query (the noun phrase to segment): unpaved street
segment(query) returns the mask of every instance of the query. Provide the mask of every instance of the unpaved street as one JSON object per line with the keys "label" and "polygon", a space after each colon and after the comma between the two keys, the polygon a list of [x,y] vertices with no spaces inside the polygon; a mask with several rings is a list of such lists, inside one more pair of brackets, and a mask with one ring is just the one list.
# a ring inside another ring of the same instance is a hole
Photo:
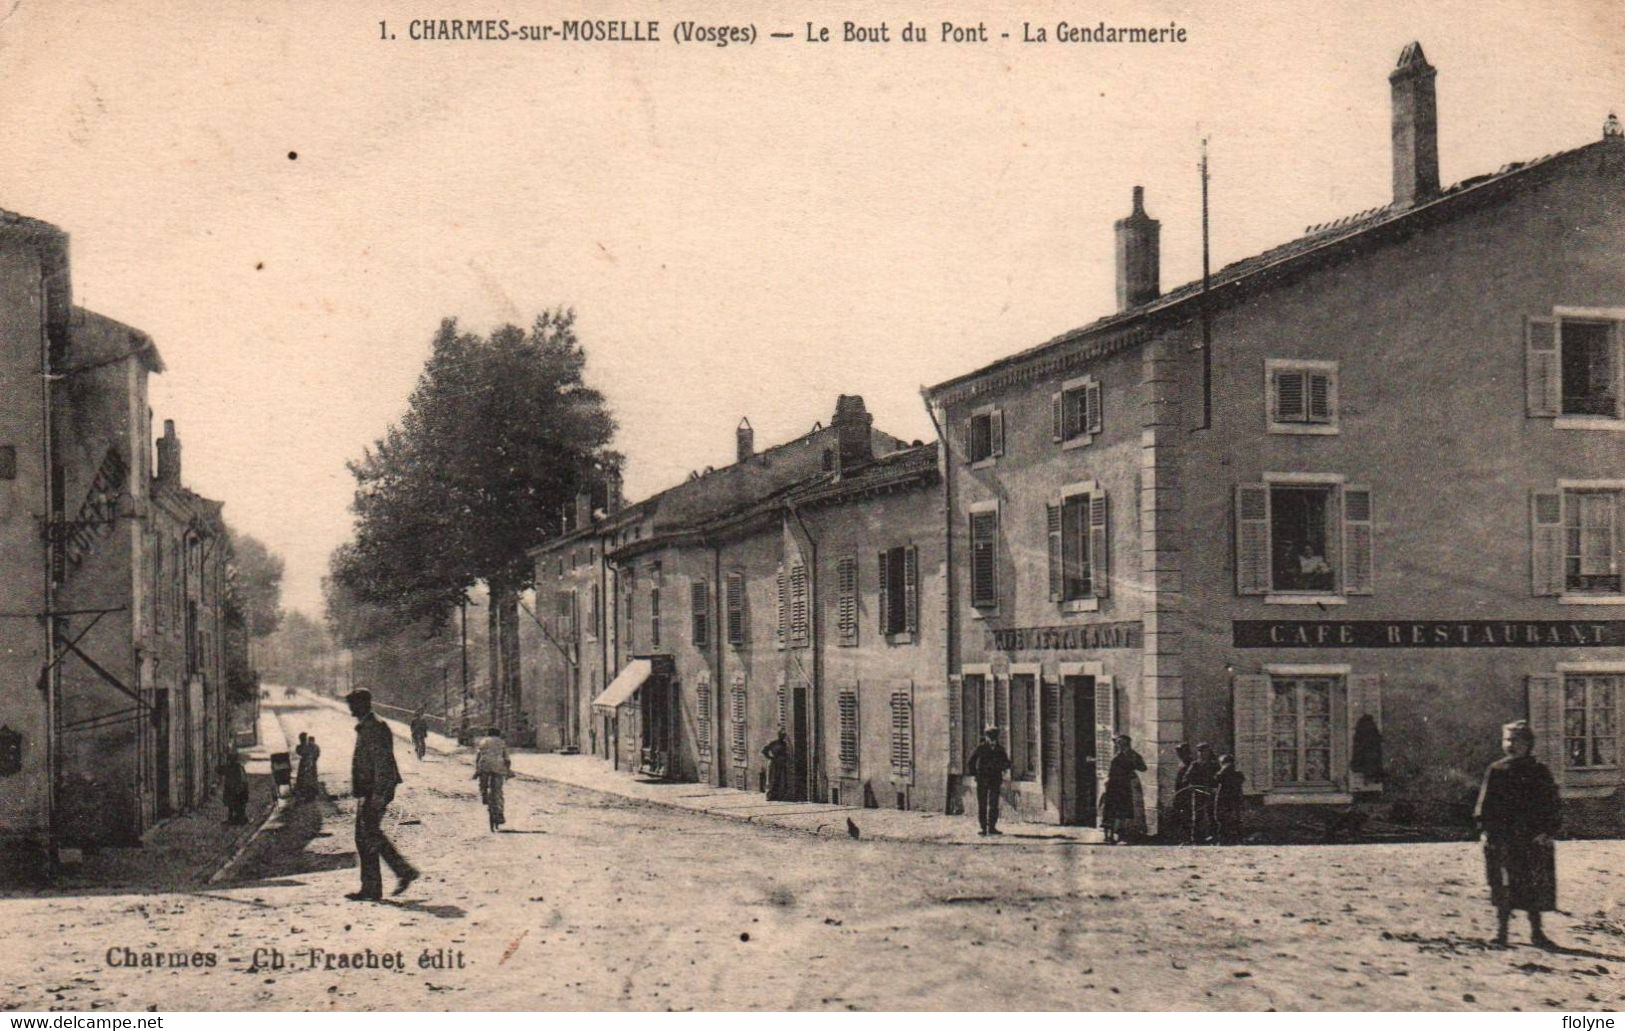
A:
{"label": "unpaved street", "polygon": [[[343,900],[357,886],[347,781],[352,722],[330,707],[300,701],[278,710],[286,730],[313,732],[323,745],[323,778],[334,800],[295,810],[258,839],[229,881],[186,892],[16,895],[0,899],[0,917],[17,947],[0,958],[0,1003],[8,1008],[227,1009],[707,1009],[716,1007],[814,1009],[1597,1009],[1618,1007],[1625,983],[1625,848],[1618,842],[1564,842],[1559,850],[1562,914],[1547,925],[1568,953],[1485,947],[1492,924],[1475,845],[1460,844],[1201,849],[1026,845],[993,848],[825,838],[694,815],[542,782],[509,782],[507,832],[489,834],[465,757],[433,755],[421,763],[397,742],[405,782],[385,827],[426,874],[405,896],[376,905]],[[108,951],[214,955],[216,965],[171,969],[110,966]],[[406,970],[312,968],[312,951],[364,955],[402,957]],[[453,966],[421,969],[425,953]]]}

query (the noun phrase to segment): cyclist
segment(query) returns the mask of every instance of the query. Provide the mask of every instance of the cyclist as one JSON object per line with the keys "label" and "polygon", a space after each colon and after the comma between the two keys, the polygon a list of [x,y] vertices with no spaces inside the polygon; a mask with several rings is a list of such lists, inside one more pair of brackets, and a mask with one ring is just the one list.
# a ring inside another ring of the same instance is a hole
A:
{"label": "cyclist", "polygon": [[480,738],[475,745],[475,777],[479,782],[482,803],[487,806],[490,819],[490,829],[494,832],[505,822],[503,790],[504,780],[512,775],[510,755],[499,728],[490,726],[486,736]]}

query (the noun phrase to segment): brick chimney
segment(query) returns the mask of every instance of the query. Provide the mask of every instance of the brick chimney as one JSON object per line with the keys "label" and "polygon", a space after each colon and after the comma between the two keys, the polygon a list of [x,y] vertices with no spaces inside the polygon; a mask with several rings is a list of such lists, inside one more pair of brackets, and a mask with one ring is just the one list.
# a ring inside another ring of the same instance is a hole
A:
{"label": "brick chimney", "polygon": [[589,487],[577,490],[574,500],[574,522],[573,529],[579,530],[589,527],[593,520],[593,490]]}
{"label": "brick chimney", "polygon": [[736,461],[742,463],[749,459],[754,453],[754,436],[753,429],[747,418],[742,418],[736,429]]}
{"label": "brick chimney", "polygon": [[174,421],[167,418],[164,422],[164,435],[156,441],[157,457],[157,479],[163,483],[178,485],[181,483],[181,445],[176,434]]}
{"label": "brick chimney", "polygon": [[1143,186],[1134,186],[1133,191],[1133,208],[1130,215],[1115,222],[1117,303],[1120,311],[1145,303],[1159,296],[1160,222],[1149,217],[1145,211]]}
{"label": "brick chimney", "polygon": [[1437,196],[1440,188],[1437,147],[1437,119],[1435,85],[1436,69],[1428,63],[1419,42],[1413,41],[1403,49],[1396,68],[1391,73],[1393,200],[1396,205],[1410,206]]}
{"label": "brick chimney", "polygon": [[835,430],[837,443],[836,456],[837,469],[845,471],[874,460],[871,437],[872,415],[867,412],[864,400],[860,395],[839,395],[831,427]]}

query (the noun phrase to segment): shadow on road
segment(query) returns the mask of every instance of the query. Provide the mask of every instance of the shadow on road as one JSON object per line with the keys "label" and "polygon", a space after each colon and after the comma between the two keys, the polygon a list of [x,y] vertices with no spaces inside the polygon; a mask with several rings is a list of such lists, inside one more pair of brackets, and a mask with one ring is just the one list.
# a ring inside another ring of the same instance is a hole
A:
{"label": "shadow on road", "polygon": [[338,814],[338,809],[324,796],[314,801],[290,804],[275,817],[222,881],[223,885],[240,885],[257,882],[273,882],[306,874],[353,868],[358,864],[355,851],[312,851],[308,847],[314,839],[335,836],[323,831],[324,820]]}

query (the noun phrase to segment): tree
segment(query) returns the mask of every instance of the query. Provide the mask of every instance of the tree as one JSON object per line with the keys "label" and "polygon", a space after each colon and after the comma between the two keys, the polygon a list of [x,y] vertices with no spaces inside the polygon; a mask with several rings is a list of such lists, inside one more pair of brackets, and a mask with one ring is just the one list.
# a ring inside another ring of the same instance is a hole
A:
{"label": "tree", "polygon": [[280,593],[285,561],[254,537],[227,528],[231,550],[227,570],[228,603],[233,603],[240,613],[249,634],[259,639],[275,631],[283,616],[280,604]]}
{"label": "tree", "polygon": [[557,309],[543,312],[528,331],[506,324],[487,337],[459,332],[456,319],[443,320],[404,417],[348,468],[358,483],[352,508],[357,517],[355,539],[334,555],[332,577],[354,601],[390,608],[405,622],[444,620],[477,582],[485,582],[496,598],[524,589],[532,577],[526,551],[560,530],[559,515],[578,493],[618,471],[621,457],[609,448],[616,427],[599,392],[584,385],[585,353],[576,336],[574,311]]}

